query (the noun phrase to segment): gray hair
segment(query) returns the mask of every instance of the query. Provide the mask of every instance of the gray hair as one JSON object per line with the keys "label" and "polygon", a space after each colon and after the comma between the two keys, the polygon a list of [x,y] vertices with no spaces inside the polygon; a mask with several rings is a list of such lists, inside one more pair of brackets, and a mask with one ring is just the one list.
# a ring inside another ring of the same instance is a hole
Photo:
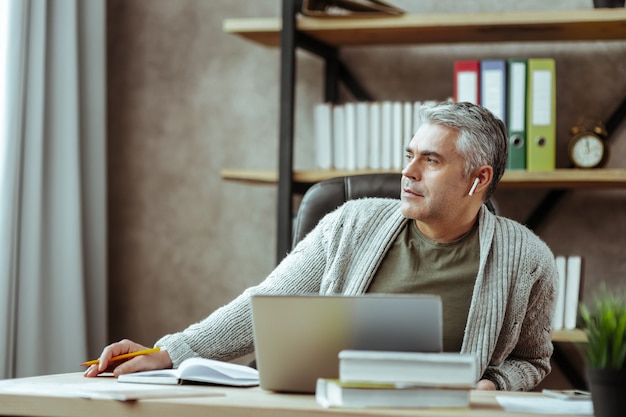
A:
{"label": "gray hair", "polygon": [[474,170],[481,166],[488,165],[493,168],[493,179],[485,195],[485,201],[492,197],[506,168],[508,153],[508,134],[505,124],[486,108],[466,102],[445,102],[432,106],[422,106],[420,110],[420,122],[436,124],[458,130],[460,134],[457,143],[457,149],[466,161],[465,172],[466,177]]}

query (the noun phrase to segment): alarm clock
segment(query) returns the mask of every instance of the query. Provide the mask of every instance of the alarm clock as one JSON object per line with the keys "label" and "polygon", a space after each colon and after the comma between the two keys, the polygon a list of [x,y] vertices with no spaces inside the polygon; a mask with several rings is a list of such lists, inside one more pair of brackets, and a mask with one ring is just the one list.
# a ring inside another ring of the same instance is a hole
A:
{"label": "alarm clock", "polygon": [[594,127],[589,128],[581,124],[573,127],[570,131],[571,135],[568,148],[568,155],[571,162],[576,168],[588,169],[602,167],[606,162],[609,150],[606,142],[607,132],[601,123],[597,123]]}

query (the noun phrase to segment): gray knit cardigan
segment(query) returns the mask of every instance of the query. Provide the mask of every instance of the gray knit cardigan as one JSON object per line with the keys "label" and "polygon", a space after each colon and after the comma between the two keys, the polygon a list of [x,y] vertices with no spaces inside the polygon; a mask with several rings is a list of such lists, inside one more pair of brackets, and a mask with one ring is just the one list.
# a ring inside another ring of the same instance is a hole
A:
{"label": "gray knit cardigan", "polygon": [[[557,272],[552,252],[535,234],[517,222],[492,214],[483,205],[479,214],[480,263],[462,345],[462,352],[474,352],[478,358],[480,377],[492,380],[500,390],[531,390],[550,372],[550,359],[553,349],[551,338],[551,320],[554,304]],[[175,367],[188,357],[199,356],[222,360],[231,360],[254,351],[249,298],[255,294],[297,294],[310,293],[356,295],[364,293],[387,251],[407,221],[399,211],[399,199],[362,199],[351,201],[325,217],[316,228],[303,239],[263,282],[246,290],[234,300],[181,332],[165,336],[154,344],[167,349]]]}

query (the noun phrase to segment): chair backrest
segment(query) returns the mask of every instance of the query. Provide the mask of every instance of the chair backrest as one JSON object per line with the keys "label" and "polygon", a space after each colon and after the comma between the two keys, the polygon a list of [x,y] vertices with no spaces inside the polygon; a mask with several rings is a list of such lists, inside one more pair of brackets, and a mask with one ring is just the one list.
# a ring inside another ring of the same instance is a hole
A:
{"label": "chair backrest", "polygon": [[[298,211],[293,230],[293,238],[292,242],[294,246],[309,232],[315,227],[321,218],[349,200],[366,197],[375,197],[400,198],[401,186],[401,173],[374,173],[358,175],[337,177],[319,182],[310,187],[303,196]],[[490,200],[485,203],[490,211],[497,213],[497,209],[494,201]]]}
{"label": "chair backrest", "polygon": [[304,195],[300,203],[293,232],[293,245],[300,241],[305,235],[315,227],[321,218],[349,200],[366,197],[377,197],[400,198],[401,184],[401,173],[377,173],[349,176],[337,177],[319,182],[310,187]]}

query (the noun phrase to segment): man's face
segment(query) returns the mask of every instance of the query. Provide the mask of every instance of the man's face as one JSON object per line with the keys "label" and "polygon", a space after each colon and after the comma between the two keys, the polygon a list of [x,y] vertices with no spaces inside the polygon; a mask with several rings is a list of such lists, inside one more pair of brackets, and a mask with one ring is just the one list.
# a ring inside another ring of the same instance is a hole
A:
{"label": "man's face", "polygon": [[469,208],[467,195],[473,179],[464,176],[465,160],[457,150],[456,145],[459,133],[455,130],[435,124],[423,124],[409,143],[406,152],[406,165],[402,172],[401,212],[406,217],[432,226],[437,225],[453,226]]}

